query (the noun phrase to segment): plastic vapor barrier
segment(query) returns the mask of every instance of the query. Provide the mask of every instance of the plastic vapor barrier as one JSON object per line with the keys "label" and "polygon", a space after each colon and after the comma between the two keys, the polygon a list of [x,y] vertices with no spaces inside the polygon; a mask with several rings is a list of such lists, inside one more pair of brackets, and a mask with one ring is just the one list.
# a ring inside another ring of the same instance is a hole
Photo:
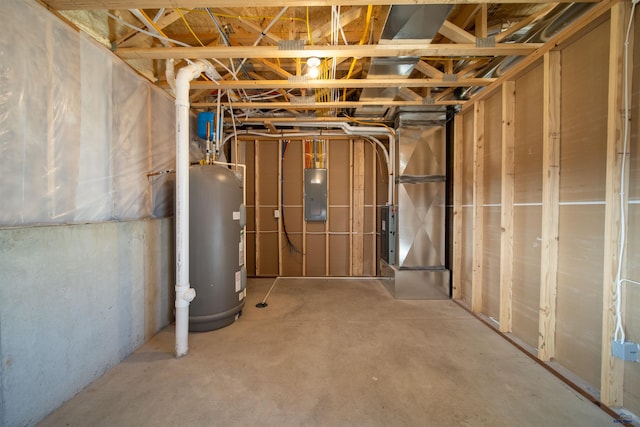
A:
{"label": "plastic vapor barrier", "polygon": [[109,51],[84,35],[73,30],[34,1],[4,0],[0,4],[0,16],[4,16],[4,28],[11,37],[0,38],[0,169],[2,173],[0,184],[0,226],[93,222],[167,216],[173,213],[173,173],[150,174],[173,169],[175,161],[175,112],[172,98],[143,79]]}

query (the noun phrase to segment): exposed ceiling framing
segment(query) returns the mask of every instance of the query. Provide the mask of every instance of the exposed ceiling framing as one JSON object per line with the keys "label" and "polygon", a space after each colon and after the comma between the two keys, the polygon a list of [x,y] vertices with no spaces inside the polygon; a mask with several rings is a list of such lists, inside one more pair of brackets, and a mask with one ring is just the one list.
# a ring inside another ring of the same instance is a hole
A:
{"label": "exposed ceiling framing", "polygon": [[[49,8],[98,40],[140,73],[163,89],[171,91],[171,73],[166,73],[169,66],[175,71],[189,60],[206,59],[213,64],[222,78],[215,82],[202,77],[191,84],[191,102],[195,109],[212,107],[219,96],[235,109],[264,113],[278,110],[292,117],[334,117],[351,113],[360,108],[382,104],[387,108],[430,106],[463,106],[470,98],[480,96],[487,86],[492,87],[507,71],[533,62],[542,52],[551,49],[559,36],[575,32],[590,21],[584,17],[608,6],[609,0],[572,3],[567,1],[513,0],[491,3],[479,0],[394,0],[376,1],[342,0],[268,0],[259,2],[259,7],[238,6],[238,0],[217,0],[213,8],[210,1],[198,0],[39,0]],[[444,22],[440,20],[430,37],[381,37],[392,19],[391,8],[452,4]],[[320,58],[319,76],[311,79],[306,61],[312,57]],[[361,91],[372,91],[386,94],[379,97],[361,96]],[[397,71],[386,72],[389,62],[396,60]]]}

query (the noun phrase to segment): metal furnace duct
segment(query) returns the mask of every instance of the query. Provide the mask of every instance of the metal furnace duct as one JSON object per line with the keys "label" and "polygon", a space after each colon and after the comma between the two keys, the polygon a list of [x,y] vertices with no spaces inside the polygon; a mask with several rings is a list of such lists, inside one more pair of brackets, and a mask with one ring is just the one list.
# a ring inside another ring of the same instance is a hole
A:
{"label": "metal furnace duct", "polygon": [[[414,42],[421,45],[429,44],[438,31],[447,17],[453,5],[431,5],[395,5],[391,7],[384,26],[379,44],[386,44]],[[391,79],[408,78],[420,57],[397,57],[395,58],[373,58],[366,78],[387,78]],[[358,107],[355,112],[355,116],[383,116],[387,109],[386,102],[394,100],[398,94],[398,87],[388,87],[384,88],[364,88],[361,93],[359,101],[374,101],[379,105]]]}

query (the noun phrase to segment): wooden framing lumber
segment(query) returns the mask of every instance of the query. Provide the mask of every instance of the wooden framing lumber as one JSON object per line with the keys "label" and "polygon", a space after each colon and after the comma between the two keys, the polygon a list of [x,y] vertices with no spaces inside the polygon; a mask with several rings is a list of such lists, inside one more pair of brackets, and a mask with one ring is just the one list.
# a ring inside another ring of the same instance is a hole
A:
{"label": "wooden framing lumber", "polygon": [[276,46],[254,46],[179,47],[125,48],[117,49],[115,53],[123,59],[200,59],[215,58],[219,59],[238,58],[300,58],[319,57],[323,58],[332,57],[359,57],[436,56],[448,57],[469,56],[489,56],[530,55],[537,49],[542,47],[543,43],[518,43],[498,44],[493,47],[478,47],[474,44],[444,44],[428,45],[408,43],[404,44],[313,46],[298,50],[281,50]]}
{"label": "wooden framing lumber", "polygon": [[[191,82],[190,89],[195,90],[207,89],[211,90],[216,89],[286,89],[309,88],[375,88],[398,87],[403,88],[444,87],[456,87],[487,86],[494,82],[496,78],[460,78],[454,81],[446,81],[442,79],[442,72],[439,78],[415,79],[400,78],[386,79],[377,79],[373,78],[365,79],[311,79],[301,82],[289,81],[288,77],[292,76],[289,72],[266,60],[255,60],[264,64],[277,74],[287,78],[287,80],[274,80],[256,79],[256,73],[248,73],[257,80],[223,80],[215,82],[211,81],[197,81]],[[164,88],[169,87],[167,82],[163,81],[159,86]]]}
{"label": "wooden framing lumber", "polygon": [[352,188],[353,194],[353,227],[352,231],[353,245],[353,249],[351,263],[353,267],[352,275],[356,276],[362,276],[364,263],[364,218],[365,200],[364,196],[365,186],[365,172],[364,139],[358,138],[353,143],[353,184]]}
{"label": "wooden framing lumber", "polygon": [[259,150],[260,145],[258,140],[254,140],[254,195],[255,239],[254,248],[255,246],[255,264],[256,276],[260,276],[261,273],[260,268],[260,256],[261,252],[260,237],[260,217],[259,213],[260,201],[260,194],[258,182],[259,178]]}
{"label": "wooden framing lumber", "polygon": [[474,127],[473,144],[473,220],[472,229],[473,239],[472,262],[472,283],[471,310],[475,313],[481,312],[483,305],[483,260],[484,238],[484,196],[483,192],[484,182],[484,147],[485,141],[484,128],[485,124],[484,115],[484,101],[480,101],[475,104],[473,120]]}
{"label": "wooden framing lumber", "polygon": [[502,134],[501,203],[501,229],[500,252],[500,303],[499,328],[501,332],[512,332],[512,289],[513,273],[514,197],[515,159],[514,155],[515,149],[515,81],[508,81],[503,84],[502,93]]}
{"label": "wooden framing lumber", "polygon": [[476,37],[468,32],[449,21],[445,20],[442,25],[438,32],[443,36],[455,43],[476,43]]}
{"label": "wooden framing lumber", "polygon": [[[353,101],[321,102],[304,103],[282,102],[233,102],[233,108],[240,108],[269,109],[287,109],[291,108],[302,109],[322,109],[345,108],[357,108],[363,106],[372,105],[379,106],[381,101],[375,100],[369,101]],[[389,107],[414,106],[424,106],[423,101],[385,101],[384,104]],[[465,101],[459,100],[437,100],[431,105],[462,105]],[[195,102],[190,105],[194,108],[204,108],[213,107],[218,104],[210,102]]]}
{"label": "wooden framing lumber", "polygon": [[354,263],[353,255],[354,253],[354,198],[355,194],[354,183],[354,140],[349,138],[349,261],[349,275],[353,277]]}
{"label": "wooden framing lumber", "polygon": [[[284,209],[284,207],[282,204],[282,187],[280,184],[282,177],[282,149],[283,143],[282,139],[278,139],[278,165],[277,188],[277,210]],[[284,272],[283,269],[283,255],[282,248],[283,238],[282,240],[283,228],[282,217],[285,212],[280,212],[277,223],[278,231],[278,236],[277,240],[278,244],[278,276],[283,276]]]}
{"label": "wooden framing lumber", "polygon": [[[622,227],[620,205],[621,183],[623,179],[626,187],[629,180],[629,169],[622,170],[622,158],[625,151],[623,118],[624,114],[624,41],[625,35],[622,29],[626,28],[630,12],[629,2],[619,2],[611,9],[611,27],[610,40],[607,135],[606,179],[605,196],[606,204],[605,211],[603,289],[601,378],[601,401],[608,406],[619,407],[623,406],[624,378],[624,362],[612,356],[612,341],[615,337],[616,319],[616,304],[619,297],[624,302],[624,294],[618,296],[616,284],[618,263],[620,258],[620,232]],[[625,191],[623,204],[628,205],[628,195]],[[629,61],[629,70],[633,70],[632,55]],[[630,40],[630,52],[633,52],[633,40]],[[625,154],[629,155],[629,146]],[[631,34],[635,34],[632,28]]]}
{"label": "wooden framing lumber", "polygon": [[543,154],[542,187],[542,229],[539,322],[538,347],[538,358],[544,361],[548,361],[555,356],[556,306],[558,263],[559,215],[560,153],[560,116],[561,82],[560,78],[561,56],[560,51],[550,51],[544,55],[543,110]]}
{"label": "wooden framing lumber", "polygon": [[454,147],[453,170],[453,253],[452,266],[453,282],[452,299],[462,299],[462,292],[463,246],[463,230],[464,224],[462,218],[463,178],[464,173],[463,168],[463,148],[464,144],[463,133],[463,124],[464,116],[461,114],[457,114],[454,119]]}
{"label": "wooden framing lumber", "polygon": [[465,112],[472,108],[474,102],[484,99],[493,94],[495,90],[499,89],[504,81],[511,80],[539,61],[548,52],[569,40],[586,27],[601,18],[618,0],[602,0],[587,11],[573,22],[566,28],[553,37],[539,49],[515,65],[504,75],[500,77],[493,83],[477,94],[473,96],[471,100],[462,107],[462,112]]}

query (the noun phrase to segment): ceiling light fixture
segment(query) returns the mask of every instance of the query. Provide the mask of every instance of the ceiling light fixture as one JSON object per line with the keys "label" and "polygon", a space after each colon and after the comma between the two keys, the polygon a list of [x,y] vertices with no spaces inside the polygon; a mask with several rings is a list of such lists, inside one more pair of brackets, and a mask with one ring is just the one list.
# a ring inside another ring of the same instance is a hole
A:
{"label": "ceiling light fixture", "polygon": [[309,67],[313,67],[318,68],[321,63],[320,59],[316,57],[309,57],[307,60],[307,64]]}
{"label": "ceiling light fixture", "polygon": [[307,59],[307,76],[310,78],[314,79],[318,77],[320,73],[318,67],[320,66],[321,62],[319,58],[315,57],[311,57]]}

